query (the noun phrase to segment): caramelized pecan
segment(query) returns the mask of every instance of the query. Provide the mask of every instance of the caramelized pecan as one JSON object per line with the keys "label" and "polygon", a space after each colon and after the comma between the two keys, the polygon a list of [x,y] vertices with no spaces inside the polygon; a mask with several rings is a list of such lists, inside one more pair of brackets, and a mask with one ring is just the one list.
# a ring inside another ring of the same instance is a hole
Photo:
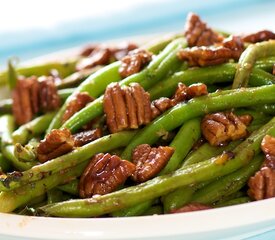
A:
{"label": "caramelized pecan", "polygon": [[228,38],[224,39],[221,45],[226,48],[230,49],[232,53],[232,58],[236,60],[238,60],[240,56],[244,50],[244,45],[242,39],[238,36],[229,36]]}
{"label": "caramelized pecan", "polygon": [[273,66],[273,71],[272,72],[274,76],[275,74],[275,63]]}
{"label": "caramelized pecan", "polygon": [[165,146],[161,146],[157,148],[153,148],[149,145],[147,144],[143,144],[138,146],[134,149],[132,156],[133,163],[136,164],[136,169],[133,174],[132,177],[134,181],[139,182],[144,182],[152,178],[159,173],[162,169],[167,163],[173,154],[175,150],[171,147]]}
{"label": "caramelized pecan", "polygon": [[120,60],[124,57],[127,56],[128,53],[133,50],[137,49],[139,47],[135,44],[130,42],[125,42],[123,43],[118,46],[114,48],[112,48],[112,52],[114,57],[116,60]]}
{"label": "caramelized pecan", "polygon": [[100,154],[95,155],[85,169],[81,176],[79,184],[79,194],[81,198],[87,198],[92,196],[96,194],[103,195],[111,192],[117,189],[120,185],[124,183],[129,176],[133,173],[135,169],[135,165],[130,162],[125,160],[121,160],[118,156],[114,155],[100,153]]}
{"label": "caramelized pecan", "polygon": [[68,104],[65,111],[63,116],[62,119],[63,123],[66,121],[77,112],[86,106],[88,103],[93,101],[93,98],[89,96],[90,95],[86,92],[79,92],[74,96]]}
{"label": "caramelized pecan", "polygon": [[131,84],[129,87],[121,88],[118,83],[114,83],[116,84],[111,84],[107,87],[105,92],[104,97],[103,103],[107,121],[107,125],[109,129],[112,133],[120,131],[127,129],[135,129],[144,124],[148,124],[151,120],[151,116],[150,99],[149,95],[139,84],[135,83]]}
{"label": "caramelized pecan", "polygon": [[152,59],[152,53],[151,53],[146,50],[141,49],[137,49],[130,52],[129,53],[129,54],[121,59],[121,65],[119,69],[119,72],[122,78],[124,78],[136,73],[140,72],[145,65],[149,63]]}
{"label": "caramelized pecan", "polygon": [[97,139],[101,137],[102,135],[102,130],[98,128],[92,130],[88,130],[74,134],[73,137],[74,141],[74,145],[75,147],[79,147],[84,145]]}
{"label": "caramelized pecan", "polygon": [[199,203],[192,203],[188,204],[178,209],[171,210],[170,214],[171,213],[182,213],[195,211],[199,211],[203,210],[212,209],[212,207],[211,206]]}
{"label": "caramelized pecan", "polygon": [[193,13],[189,13],[188,17],[187,15],[187,20],[185,28],[185,32],[184,34],[187,40],[188,44],[189,47],[198,46],[209,46],[222,41],[223,37],[218,34],[208,27],[206,23],[202,21],[201,20],[199,16]]}
{"label": "caramelized pecan", "polygon": [[151,104],[152,117],[153,119],[160,115],[160,114],[164,112],[173,106],[171,99],[165,97],[161,97],[161,98],[154,100]]}
{"label": "caramelized pecan", "polygon": [[273,169],[275,169],[275,138],[269,135],[266,135],[263,139],[261,143],[261,148],[265,155],[265,159],[266,158],[264,162],[264,166],[269,167]]}
{"label": "caramelized pecan", "polygon": [[251,198],[255,200],[259,200],[269,198],[275,197],[275,170],[269,167],[262,167],[254,176],[249,179],[248,184],[249,188],[248,193]]}
{"label": "caramelized pecan", "polygon": [[54,110],[58,108],[60,104],[60,99],[57,93],[57,89],[54,83],[54,78],[50,76],[48,77],[41,77],[37,79],[37,78],[33,76],[28,78],[21,77],[17,80],[16,87],[12,90],[13,106],[13,112],[17,124],[21,125],[30,121],[36,113],[41,112],[39,111],[45,112]]}
{"label": "caramelized pecan", "polygon": [[218,112],[220,113],[208,114],[203,118],[201,125],[203,135],[208,141],[211,145],[218,146],[225,144],[232,140],[235,140],[243,138],[247,136],[248,132],[246,128],[246,125],[235,115],[231,112]]}
{"label": "caramelized pecan", "polygon": [[[103,45],[99,45],[99,46],[94,48],[91,52],[89,56],[80,60],[77,65],[76,68],[78,71],[85,69],[93,68],[94,67],[100,65],[106,65],[110,63],[112,57],[112,53],[111,49]],[[87,51],[83,53],[87,54],[88,50]]]}
{"label": "caramelized pecan", "polygon": [[182,49],[178,52],[178,56],[180,60],[187,61],[190,67],[191,66],[205,66],[216,65],[227,62],[232,58],[234,57],[234,55],[231,50],[225,47],[220,46],[218,47],[207,47],[201,46],[203,47],[194,47],[190,48]]}
{"label": "caramelized pecan", "polygon": [[54,129],[48,134],[47,134],[45,139],[41,141],[39,145],[38,144],[37,152],[38,160],[42,163],[60,156],[69,152],[73,149],[74,145],[74,141],[70,131],[67,129]]}
{"label": "caramelized pecan", "polygon": [[275,39],[275,33],[272,32],[267,30],[262,30],[264,31],[261,31],[251,34],[246,35],[242,37],[242,39],[244,42],[255,43],[265,41],[272,39]]}

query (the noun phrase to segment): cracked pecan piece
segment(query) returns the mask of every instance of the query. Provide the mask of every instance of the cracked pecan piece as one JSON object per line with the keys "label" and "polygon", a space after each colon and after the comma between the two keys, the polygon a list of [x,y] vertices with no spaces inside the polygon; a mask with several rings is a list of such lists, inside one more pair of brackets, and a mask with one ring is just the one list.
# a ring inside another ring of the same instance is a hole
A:
{"label": "cracked pecan piece", "polygon": [[144,182],[152,178],[158,174],[167,163],[173,154],[175,150],[171,147],[167,146],[161,146],[156,148],[152,148],[149,144],[143,144],[138,146],[134,149],[132,156],[132,160],[135,165],[136,163],[136,169],[133,174],[132,177],[134,181],[139,182]]}
{"label": "cracked pecan piece", "polygon": [[274,33],[271,31],[265,30],[264,30],[254,33],[243,36],[242,39],[244,42],[253,43],[255,43],[269,40],[274,39],[275,39],[275,33]]}
{"label": "cracked pecan piece", "polygon": [[216,65],[227,62],[234,57],[233,51],[230,49],[222,46],[216,47],[210,46],[212,47],[207,47],[201,46],[203,47],[194,47],[190,48],[182,49],[178,52],[178,56],[180,60],[185,61],[187,61],[189,66],[200,66],[202,67],[207,66]]}
{"label": "cracked pecan piece", "polygon": [[121,88],[118,83],[114,83],[116,84],[111,84],[107,87],[105,92],[103,101],[104,111],[106,115],[107,125],[109,129],[112,133],[120,131],[127,129],[135,129],[142,125],[147,124],[151,121],[150,97],[148,93],[144,91],[144,90],[139,84],[135,83],[131,84],[129,87]]}
{"label": "cracked pecan piece", "polygon": [[265,159],[264,164],[263,166],[273,168],[271,169],[275,169],[275,137],[269,136],[271,135],[266,135],[263,139],[261,143],[261,148],[265,155]]}
{"label": "cracked pecan piece", "polygon": [[[76,67],[76,68],[79,72],[80,70],[92,68],[99,65],[106,65],[110,63],[112,57],[112,53],[111,49],[105,46],[100,45],[92,49],[93,48],[90,49],[91,51],[88,57],[81,59],[78,63]],[[86,53],[84,50],[84,54],[86,54],[89,52],[87,48]]]}
{"label": "cracked pecan piece", "polygon": [[41,141],[39,145],[38,144],[37,152],[38,160],[42,163],[60,156],[65,154],[73,150],[74,145],[74,141],[70,131],[67,129],[54,129],[48,134],[47,134],[45,139]]}
{"label": "cracked pecan piece", "polygon": [[172,103],[171,99],[165,97],[161,97],[161,98],[155,100],[151,103],[152,119],[156,118],[158,116],[173,106],[173,101]]}
{"label": "cracked pecan piece", "polygon": [[187,20],[185,28],[185,32],[184,34],[187,40],[188,44],[189,47],[198,46],[209,46],[222,41],[223,37],[216,32],[209,28],[206,23],[201,20],[199,16],[193,13],[191,13],[187,16]]}
{"label": "cracked pecan piece", "polygon": [[116,60],[120,60],[124,57],[128,55],[129,52],[134,50],[138,48],[138,47],[139,46],[134,43],[129,42],[125,42],[116,47],[112,48],[112,51],[113,55]]}
{"label": "cracked pecan piece", "polygon": [[244,50],[245,49],[244,44],[242,40],[239,36],[229,36],[228,38],[224,39],[221,45],[226,48],[230,49],[232,52],[232,58],[236,60],[238,60],[240,56]]}
{"label": "cracked pecan piece", "polygon": [[152,59],[153,54],[149,52],[149,51],[141,49],[137,49],[130,52],[129,53],[129,54],[121,59],[121,65],[119,69],[120,76],[123,78],[125,78],[133,74],[140,72],[144,66],[148,64]]}
{"label": "cracked pecan piece", "polygon": [[240,119],[239,117],[235,115],[231,112],[218,112],[220,113],[208,114],[202,119],[201,126],[203,136],[204,136],[211,145],[216,146],[220,146],[226,144],[230,141],[240,139],[246,137],[248,133],[246,126]]}
{"label": "cracked pecan piece", "polygon": [[95,155],[85,169],[81,176],[79,184],[79,194],[81,198],[87,198],[97,194],[102,195],[112,192],[125,182],[128,177],[133,173],[135,169],[135,165],[129,161],[123,160],[119,157],[115,155],[111,155],[108,153],[104,154],[100,153]]}
{"label": "cracked pecan piece", "polygon": [[94,100],[87,92],[80,92],[76,94],[68,104],[62,118],[62,122],[64,123],[65,122],[72,116],[77,112],[79,111],[86,106],[86,105]]}
{"label": "cracked pecan piece", "polygon": [[97,129],[83,131],[75,134],[73,136],[74,141],[74,145],[75,147],[79,147],[84,145],[97,139],[101,137],[102,137],[102,130],[98,128],[95,128]]}
{"label": "cracked pecan piece", "polygon": [[212,209],[212,207],[208,205],[199,203],[190,203],[178,209],[171,210],[170,213],[183,213],[195,211],[199,211],[203,210]]}
{"label": "cracked pecan piece", "polygon": [[13,112],[17,124],[21,125],[30,121],[36,113],[41,112],[46,112],[54,110],[58,108],[60,104],[60,100],[54,80],[52,76],[45,77],[45,76],[38,78],[34,76],[28,78],[20,77],[18,79],[15,87],[12,92],[13,104]]}

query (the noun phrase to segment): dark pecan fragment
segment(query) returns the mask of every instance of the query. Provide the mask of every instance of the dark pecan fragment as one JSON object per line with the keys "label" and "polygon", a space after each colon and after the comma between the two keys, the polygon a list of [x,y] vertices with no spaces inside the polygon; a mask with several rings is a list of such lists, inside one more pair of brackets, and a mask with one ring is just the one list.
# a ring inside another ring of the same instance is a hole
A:
{"label": "dark pecan fragment", "polygon": [[67,106],[63,116],[62,119],[63,123],[66,121],[77,112],[86,106],[88,103],[93,101],[93,98],[86,92],[79,92],[73,97]]}
{"label": "dark pecan fragment", "polygon": [[98,128],[97,128],[93,130],[89,130],[77,133],[73,135],[74,142],[74,146],[77,147],[78,147],[82,146],[99,138],[102,136],[102,130]]}
{"label": "dark pecan fragment", "polygon": [[115,59],[117,60],[121,60],[123,57],[127,56],[128,53],[133,50],[137,49],[139,47],[134,43],[129,42],[125,42],[121,44],[116,47],[112,48],[111,50]]}
{"label": "dark pecan fragment", "polygon": [[69,152],[73,149],[74,145],[74,141],[70,131],[67,129],[54,129],[48,134],[47,134],[45,139],[41,141],[39,145],[38,144],[37,152],[38,160],[42,163],[60,156]]}
{"label": "dark pecan fragment", "polygon": [[94,48],[90,55],[87,57],[80,60],[76,67],[76,68],[78,71],[80,70],[92,68],[98,65],[105,65],[109,64],[112,56],[112,52],[111,49],[105,46],[99,46],[95,48]]}
{"label": "dark pecan fragment", "polygon": [[54,110],[58,108],[60,104],[60,99],[57,93],[57,89],[54,82],[54,78],[50,76],[48,77],[42,77],[38,78],[34,76],[27,78],[21,77],[17,80],[16,87],[12,90],[13,106],[13,112],[17,124],[21,125],[30,121],[36,113],[41,112],[39,111],[45,112]]}
{"label": "dark pecan fragment", "polygon": [[171,213],[183,213],[195,211],[199,211],[203,210],[212,209],[212,207],[211,206],[199,203],[192,203],[188,204],[178,209],[171,210],[170,214]]}
{"label": "dark pecan fragment", "polygon": [[119,69],[119,72],[122,78],[124,78],[136,73],[140,72],[145,65],[149,63],[152,59],[152,53],[151,53],[146,50],[141,49],[137,49],[130,52],[129,53],[129,54],[121,59],[121,65]]}
{"label": "dark pecan fragment", "polygon": [[189,66],[205,66],[216,65],[227,62],[231,59],[233,58],[232,50],[229,49],[221,46],[217,47],[207,47],[201,46],[203,47],[195,47],[183,49],[180,50],[178,54],[179,59],[188,62]]}
{"label": "dark pecan fragment", "polygon": [[161,98],[154,100],[151,104],[152,117],[153,119],[160,115],[160,114],[164,112],[173,106],[173,103],[171,99],[165,97],[161,97]]}
{"label": "dark pecan fragment", "polygon": [[273,71],[272,72],[274,76],[275,74],[275,63],[273,66]]}
{"label": "dark pecan fragment", "polygon": [[188,17],[187,15],[187,20],[185,28],[185,32],[184,34],[187,40],[188,44],[189,47],[198,46],[209,46],[222,41],[224,37],[220,36],[217,32],[215,32],[210,28],[209,28],[205,22],[202,22],[199,16],[193,13],[189,13]]}
{"label": "dark pecan fragment", "polygon": [[256,172],[254,176],[250,178],[248,184],[249,188],[248,193],[251,198],[255,200],[259,200],[269,198],[275,197],[275,138],[269,135],[266,135],[263,139],[261,144],[261,148],[265,155],[265,160],[261,168],[258,172]]}
{"label": "dark pecan fragment", "polygon": [[203,118],[201,125],[203,136],[207,139],[210,144],[214,146],[218,146],[226,144],[230,141],[240,139],[246,137],[248,133],[246,126],[239,118],[239,117],[235,115],[231,112],[218,112],[220,113],[208,114]]}
{"label": "dark pecan fragment", "polygon": [[255,200],[259,200],[264,199],[275,197],[275,170],[269,167],[262,167],[254,176],[250,178],[248,184],[249,188],[248,193],[251,198]]}
{"label": "dark pecan fragment", "polygon": [[221,44],[222,46],[231,50],[232,56],[233,59],[238,60],[240,56],[244,50],[244,45],[242,39],[238,36],[229,36],[228,38],[224,39],[222,43]]}
{"label": "dark pecan fragment", "polygon": [[274,39],[275,39],[275,33],[272,32],[267,30],[262,30],[264,31],[261,31],[251,34],[246,35],[242,37],[242,39],[244,42],[255,43],[269,40]]}
{"label": "dark pecan fragment", "polygon": [[167,146],[161,146],[157,148],[153,148],[149,145],[147,144],[143,144],[138,146],[134,149],[132,156],[133,163],[136,164],[136,169],[132,176],[133,180],[137,182],[144,182],[152,178],[159,173],[162,169],[167,163],[173,154],[175,150],[171,147]]}
{"label": "dark pecan fragment", "polygon": [[144,90],[139,84],[135,83],[131,84],[129,87],[121,88],[118,83],[110,84],[106,89],[104,96],[104,111],[106,115],[108,129],[113,133],[127,129],[135,129],[142,125],[147,124],[151,121],[150,97],[148,93],[144,91]]}
{"label": "dark pecan fragment", "polygon": [[79,186],[79,194],[81,198],[87,198],[92,196],[96,194],[103,195],[111,192],[115,190],[126,181],[127,178],[133,173],[135,169],[135,165],[128,161],[122,159],[115,155],[111,155],[108,153],[105,154],[101,153],[94,156],[82,174],[80,179]]}

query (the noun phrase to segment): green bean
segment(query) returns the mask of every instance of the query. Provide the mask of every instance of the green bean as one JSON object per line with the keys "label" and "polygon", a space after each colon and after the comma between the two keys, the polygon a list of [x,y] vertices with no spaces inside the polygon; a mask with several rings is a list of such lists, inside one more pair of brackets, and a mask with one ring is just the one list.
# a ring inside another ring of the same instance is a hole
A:
{"label": "green bean", "polygon": [[39,143],[40,142],[34,142],[36,143],[31,142],[24,146],[23,147],[20,143],[16,143],[15,146],[14,151],[14,155],[19,161],[26,162],[32,162],[36,161],[37,157],[37,147]]}
{"label": "green bean", "polygon": [[14,130],[15,126],[15,124],[13,116],[7,114],[0,117],[0,130],[1,146],[2,150],[6,145],[8,145],[12,144],[12,139],[11,134]]}
{"label": "green bean", "polygon": [[0,191],[8,191],[29,183],[35,181],[45,178],[50,175],[55,173],[77,165],[88,160],[97,153],[106,152],[116,148],[126,146],[130,140],[130,139],[134,137],[137,131],[126,131],[105,136],[94,141],[90,143],[76,149],[70,153],[56,158],[52,160],[42,164],[35,166],[30,169],[26,171],[22,172],[21,176],[15,179],[12,174],[8,175],[5,179],[0,179]]}
{"label": "green bean", "polygon": [[163,214],[163,209],[161,205],[156,205],[151,207],[141,215],[145,216],[159,215]]}
{"label": "green bean", "polygon": [[[188,153],[194,144],[200,137],[200,119],[192,119],[184,124],[180,129],[170,145],[172,147],[176,150],[167,164],[162,170],[159,174],[160,176],[171,172],[177,169],[180,164],[185,157]],[[151,206],[153,201],[150,200],[133,207],[116,212],[111,215],[116,216],[133,216],[140,215],[146,211]]]}
{"label": "green bean", "polygon": [[163,175],[169,173],[176,170],[183,160],[187,155],[192,148],[192,147],[199,139],[201,135],[200,124],[200,120],[202,119],[196,118],[198,119],[194,119],[190,120],[183,124],[183,125],[180,129],[172,142],[171,141],[170,147],[172,147],[176,150],[172,156],[167,164],[164,168],[160,173],[159,175]]}
{"label": "green bean", "polygon": [[[76,92],[81,91],[79,92],[87,91],[92,97],[96,98],[100,96],[105,90],[108,84],[112,82],[118,82],[120,79],[120,77],[118,69],[120,65],[120,62],[116,62],[101,69],[93,74],[80,85],[76,90]],[[173,50],[177,49],[186,42],[182,39],[177,39],[168,45],[144,70],[139,73],[130,76],[122,81],[120,85],[126,85],[132,82],[139,82],[145,78],[151,79],[147,81],[146,80],[146,84],[150,84],[152,78],[161,77],[155,71],[161,72],[162,74],[163,69],[167,69],[166,64],[160,69],[160,64]],[[80,125],[84,124],[88,122],[94,117],[93,114],[89,115],[88,113],[92,108],[92,114],[94,108],[96,109],[94,114],[98,112],[99,106],[101,110],[99,116],[103,111],[102,102],[102,98],[100,98],[93,102],[77,113],[64,124],[63,127],[68,127],[71,131],[70,125]],[[48,132],[54,128],[59,128],[61,125],[61,120],[64,112],[68,103],[72,99],[68,98],[68,99],[59,111],[53,120],[47,132]],[[84,109],[88,112],[84,114],[82,114]],[[75,119],[80,122],[78,124],[74,122]]]}
{"label": "green bean", "polygon": [[70,182],[63,185],[58,186],[57,188],[63,191],[64,192],[68,193],[72,195],[78,196],[78,188],[79,180],[77,179],[75,179],[71,181]]}
{"label": "green bean", "polygon": [[214,207],[218,208],[219,207],[223,207],[236,205],[246,203],[252,202],[250,201],[252,200],[248,197],[240,197],[238,198],[232,199],[227,201],[220,204],[215,205]]}
{"label": "green bean", "polygon": [[191,201],[206,204],[211,204],[231,194],[240,190],[244,186],[245,186],[248,180],[260,167],[263,161],[263,155],[258,155],[246,166],[228,175],[223,177],[216,181],[207,185],[196,192],[193,196]]}
{"label": "green bean", "polygon": [[248,164],[260,151],[260,146],[262,139],[266,134],[275,135],[275,117],[272,120],[256,132],[251,135],[234,150],[235,157],[230,160],[221,162],[221,157],[219,156],[200,163],[191,165],[181,169],[177,170],[171,174],[160,176],[139,185],[130,187],[108,194],[99,196],[95,196],[89,199],[79,200],[73,200],[60,203],[47,205],[40,208],[47,215],[67,217],[87,217],[98,216],[135,205],[142,202],[164,195],[180,187],[187,186],[191,184],[204,182],[224,176],[233,172]]}
{"label": "green bean", "polygon": [[[89,77],[77,87],[71,96],[78,92],[88,92],[91,96],[95,98],[102,93],[105,89],[105,88],[109,83],[119,81],[120,77],[118,73],[119,65],[120,67],[120,62],[116,62],[106,66],[93,74]],[[60,109],[56,115],[53,119],[47,131],[48,132],[49,132],[53,129],[59,128],[61,126],[62,118],[63,115],[67,105],[71,100],[71,97],[69,97]]]}
{"label": "green bean", "polygon": [[252,88],[223,91],[216,93],[212,93],[201,97],[195,98],[186,103],[180,103],[160,116],[141,130],[133,140],[131,141],[122,154],[122,159],[130,159],[131,157],[132,150],[137,146],[144,143],[153,144],[159,139],[159,133],[165,131],[169,132],[178,127],[188,120],[193,118],[198,117],[210,112],[214,112],[232,108],[253,106],[257,104],[274,103],[275,101],[275,95],[273,94],[275,90],[275,85],[271,85],[269,86],[265,86]]}
{"label": "green bean", "polygon": [[15,88],[18,77],[16,72],[12,63],[12,60],[9,60],[8,63],[8,71],[7,75],[8,81],[8,85],[10,89],[14,89]]}
{"label": "green bean", "polygon": [[274,56],[275,54],[275,43],[274,39],[269,41],[253,44],[254,45],[249,45],[247,49],[242,53],[237,66],[237,70],[234,79],[232,87],[234,89],[247,86],[249,81],[249,77],[256,61],[258,58],[265,57]]}
{"label": "green bean", "polygon": [[80,175],[83,171],[86,166],[86,163],[82,163],[77,166],[73,168],[70,168],[65,171],[58,172],[48,177],[36,182],[27,184],[19,188],[6,192],[0,192],[0,201],[1,203],[0,208],[0,212],[6,213],[14,211],[15,209],[28,203],[32,199],[40,196],[44,194],[48,190],[52,189],[58,185],[66,182]]}
{"label": "green bean", "polygon": [[58,90],[58,94],[60,97],[62,101],[62,102],[66,102],[65,101],[75,90],[75,88],[68,88],[64,89]]}
{"label": "green bean", "polygon": [[229,151],[233,150],[236,146],[240,144],[241,141],[231,141],[227,146],[215,147],[217,146],[212,146],[208,143],[203,144],[200,148],[190,153],[186,158],[182,165],[182,167],[184,167],[193,164],[198,163],[204,160],[211,158],[220,154],[225,151]]}
{"label": "green bean", "polygon": [[271,73],[273,68],[273,66],[275,62],[275,57],[273,56],[274,57],[269,57],[257,59],[255,66],[256,67],[260,69],[264,70]]}
{"label": "green bean", "polygon": [[38,136],[45,132],[45,131],[48,127],[51,121],[55,114],[55,112],[51,112],[36,118],[33,120],[25,124],[20,126],[17,130],[12,133],[13,144],[14,143],[19,143],[23,145],[27,143],[31,138]]}
{"label": "green bean", "polygon": [[[155,84],[168,74],[172,66],[179,66],[180,62],[177,57],[177,53],[179,48],[186,45],[185,40],[181,39],[177,39],[168,45],[144,70],[127,78],[120,82],[120,86],[128,85],[133,82],[139,82],[144,89],[147,89]],[[74,132],[82,126],[103,113],[103,95],[97,99],[75,114],[61,126],[64,128],[67,128]]]}
{"label": "green bean", "polygon": [[[228,64],[223,64],[215,66],[206,67],[200,68],[194,68],[188,69],[184,71],[178,72],[163,81],[156,86],[152,87],[149,91],[152,100],[162,97],[168,97],[172,96],[176,89],[179,82],[189,85],[200,82],[208,85],[211,84],[217,83],[232,82],[236,69],[237,65],[232,63],[226,63]],[[253,86],[267,85],[275,83],[274,77],[268,73],[264,72],[263,70],[254,68],[250,77],[250,84]]]}
{"label": "green bean", "polygon": [[275,104],[260,104],[262,105],[253,106],[252,109],[258,111],[259,111],[266,114],[275,115]]}
{"label": "green bean", "polygon": [[63,201],[63,195],[62,191],[56,188],[53,188],[47,191],[47,204],[50,204],[59,202]]}
{"label": "green bean", "polygon": [[3,171],[1,172],[6,172],[10,170],[11,168],[11,166],[7,159],[6,160],[2,153],[0,153],[0,172]]}
{"label": "green bean", "polygon": [[[71,74],[75,71],[75,67],[77,59],[73,59],[75,60],[71,60],[63,62],[62,61],[56,62],[49,62],[36,65],[20,67],[16,69],[16,70],[18,74],[26,76],[26,77],[34,75],[39,76],[45,75],[49,75],[49,74],[52,69],[56,69],[61,77],[62,78],[63,78]],[[8,75],[7,71],[4,71],[0,73],[0,86],[5,85],[7,82]]]}

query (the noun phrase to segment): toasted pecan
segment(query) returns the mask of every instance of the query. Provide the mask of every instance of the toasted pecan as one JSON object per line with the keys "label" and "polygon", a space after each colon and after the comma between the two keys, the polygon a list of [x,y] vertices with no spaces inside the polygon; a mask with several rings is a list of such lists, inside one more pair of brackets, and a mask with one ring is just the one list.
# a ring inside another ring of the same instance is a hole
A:
{"label": "toasted pecan", "polygon": [[99,128],[95,128],[97,129],[83,131],[75,134],[73,136],[74,141],[74,145],[75,147],[79,147],[84,145],[97,139],[101,137],[102,137],[102,130]]}
{"label": "toasted pecan", "polygon": [[208,114],[203,118],[201,125],[203,135],[208,141],[211,145],[218,146],[226,144],[230,141],[240,139],[246,137],[248,133],[246,126],[238,117],[231,112],[218,112],[220,113]]}
{"label": "toasted pecan", "polygon": [[108,86],[105,91],[103,103],[107,121],[107,125],[109,129],[112,133],[120,131],[127,129],[135,129],[142,125],[149,123],[151,120],[151,116],[150,99],[149,95],[139,84],[135,83],[131,84],[129,87],[121,88],[117,82]]}
{"label": "toasted pecan", "polygon": [[172,213],[183,213],[195,211],[199,211],[203,210],[212,209],[212,207],[208,205],[199,203],[190,203],[178,209],[174,209],[169,212]]}
{"label": "toasted pecan", "polygon": [[83,108],[89,103],[93,101],[93,98],[86,92],[79,92],[74,96],[68,104],[62,118],[63,123],[66,121],[77,112],[81,110]]}
{"label": "toasted pecan", "polygon": [[121,59],[121,65],[119,69],[120,76],[123,78],[127,77],[133,74],[140,72],[144,66],[148,64],[152,59],[152,53],[149,52],[149,51],[141,49],[137,49],[130,52],[129,53],[129,54]]}
{"label": "toasted pecan", "polygon": [[45,139],[40,142],[37,149],[37,156],[39,161],[43,163],[47,161],[55,158],[65,154],[73,150],[74,145],[74,141],[70,131],[67,129],[55,129],[50,132],[50,133],[46,135]]}
{"label": "toasted pecan", "polygon": [[144,182],[152,178],[159,173],[162,169],[167,163],[173,154],[175,150],[171,147],[167,146],[161,146],[156,148],[152,148],[149,144],[143,144],[138,146],[134,149],[132,156],[132,160],[135,165],[136,163],[136,169],[132,176],[133,180],[137,182]]}
{"label": "toasted pecan", "polygon": [[242,40],[245,42],[251,43],[255,43],[269,40],[274,39],[275,39],[275,33],[274,33],[271,31],[265,30],[264,30],[254,33],[242,36]]}
{"label": "toasted pecan", "polygon": [[199,16],[193,13],[191,13],[187,16],[187,20],[185,28],[185,32],[184,34],[187,40],[188,44],[189,47],[198,46],[209,46],[222,41],[223,37],[216,32],[209,28],[206,23],[201,20]]}
{"label": "toasted pecan", "polygon": [[92,158],[90,162],[85,169],[81,176],[79,184],[79,194],[81,198],[87,198],[97,194],[102,195],[109,193],[117,189],[120,185],[124,183],[129,176],[133,173],[135,169],[135,165],[128,161],[122,159],[115,155],[110,155],[109,153],[103,154],[104,153],[99,153]]}

